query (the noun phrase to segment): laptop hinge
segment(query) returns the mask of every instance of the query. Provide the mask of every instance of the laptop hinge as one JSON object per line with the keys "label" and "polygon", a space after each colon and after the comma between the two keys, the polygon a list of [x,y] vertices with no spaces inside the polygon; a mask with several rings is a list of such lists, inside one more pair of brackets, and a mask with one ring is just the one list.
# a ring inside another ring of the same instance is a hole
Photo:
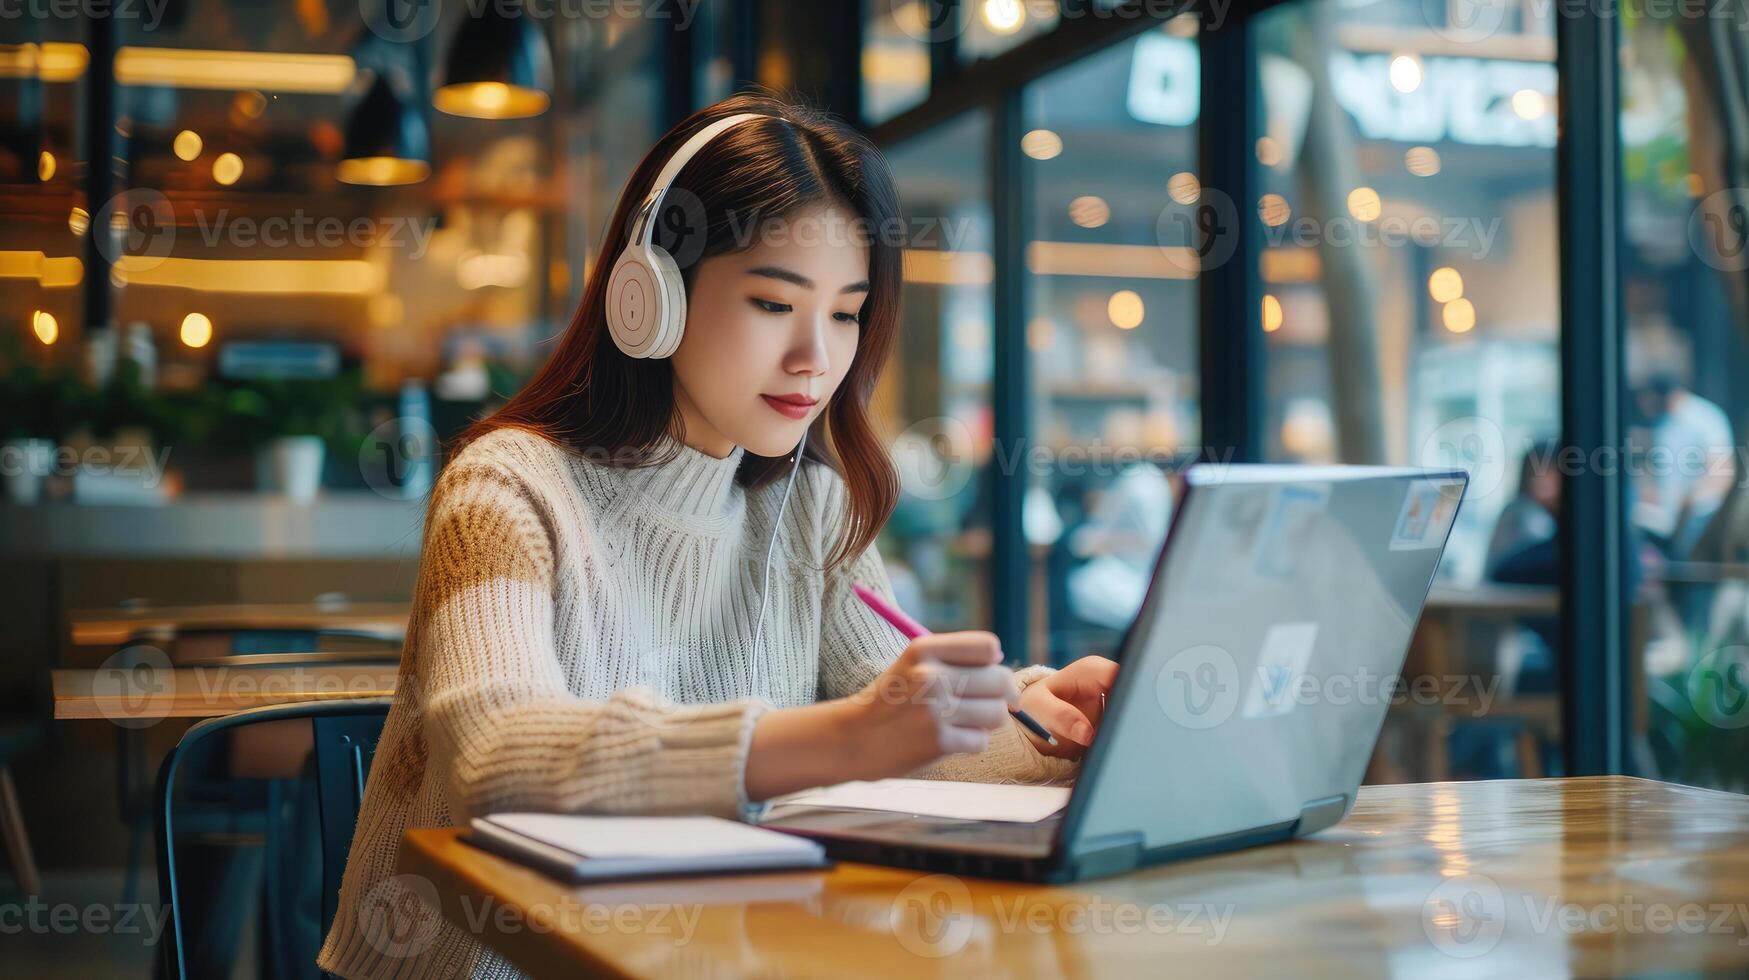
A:
{"label": "laptop hinge", "polygon": [[1078,874],[1085,877],[1096,877],[1123,872],[1138,867],[1145,837],[1138,830],[1118,833],[1102,835],[1083,841],[1075,848],[1073,860]]}
{"label": "laptop hinge", "polygon": [[1303,804],[1300,816],[1294,828],[1294,836],[1302,836],[1316,832],[1338,823],[1347,813],[1349,798],[1345,793],[1311,801]]}

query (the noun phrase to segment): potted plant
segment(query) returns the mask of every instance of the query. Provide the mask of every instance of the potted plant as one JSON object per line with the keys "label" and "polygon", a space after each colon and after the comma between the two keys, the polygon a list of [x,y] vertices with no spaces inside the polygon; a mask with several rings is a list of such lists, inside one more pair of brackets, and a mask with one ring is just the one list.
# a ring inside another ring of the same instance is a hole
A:
{"label": "potted plant", "polygon": [[294,503],[309,504],[317,495],[328,450],[348,437],[347,421],[357,399],[355,379],[344,375],[329,379],[264,380],[233,393],[230,408],[244,428],[255,434],[257,487],[264,492],[283,494]]}
{"label": "potted plant", "polygon": [[0,472],[7,499],[16,504],[31,505],[42,499],[44,485],[55,466],[56,440],[62,435],[70,410],[79,400],[79,384],[71,376],[52,373],[12,342],[7,345],[4,362],[10,366],[0,377]]}

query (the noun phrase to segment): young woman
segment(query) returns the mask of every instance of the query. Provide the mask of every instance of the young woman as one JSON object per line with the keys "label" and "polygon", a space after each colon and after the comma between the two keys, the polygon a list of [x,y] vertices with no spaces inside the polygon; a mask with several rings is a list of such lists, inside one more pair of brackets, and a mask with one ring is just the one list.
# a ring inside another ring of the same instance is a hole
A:
{"label": "young woman", "polygon": [[[892,596],[874,538],[896,502],[896,476],[867,416],[867,404],[895,338],[901,271],[897,197],[884,162],[869,142],[822,113],[764,96],[741,95],[697,113],[663,137],[629,180],[576,317],[539,374],[506,407],[465,433],[429,498],[418,584],[397,693],[374,760],[322,968],[343,976],[514,976],[503,961],[439,917],[427,883],[395,874],[396,850],[406,827],[454,825],[483,812],[519,810],[744,816],[750,804],[812,785],[896,776],[1039,782],[1068,779],[1098,722],[1116,664],[1090,657],[1064,669],[1009,670],[991,633],[942,633],[909,642],[852,595],[854,582]],[[674,258],[684,284],[684,330],[670,356],[648,335],[658,299],[622,281],[620,262],[665,164],[717,122],[728,127],[693,149],[655,215],[655,242]],[[1010,717],[1018,705],[1059,735],[1058,746],[1037,739]]]}

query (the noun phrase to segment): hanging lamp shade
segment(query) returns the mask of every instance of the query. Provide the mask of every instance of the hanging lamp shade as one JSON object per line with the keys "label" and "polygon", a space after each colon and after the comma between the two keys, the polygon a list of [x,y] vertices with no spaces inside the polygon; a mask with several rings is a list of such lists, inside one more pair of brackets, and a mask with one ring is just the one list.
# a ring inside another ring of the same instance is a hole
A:
{"label": "hanging lamp shade", "polygon": [[551,56],[538,24],[516,3],[505,1],[486,5],[478,16],[465,19],[451,41],[441,85],[433,95],[433,105],[444,113],[482,119],[520,118],[538,115],[550,106],[553,83]]}
{"label": "hanging lamp shade", "polygon": [[424,180],[430,173],[430,143],[428,127],[419,106],[398,97],[385,75],[379,74],[349,119],[346,127],[343,157],[337,168],[336,178],[345,183],[378,186],[409,184]]}

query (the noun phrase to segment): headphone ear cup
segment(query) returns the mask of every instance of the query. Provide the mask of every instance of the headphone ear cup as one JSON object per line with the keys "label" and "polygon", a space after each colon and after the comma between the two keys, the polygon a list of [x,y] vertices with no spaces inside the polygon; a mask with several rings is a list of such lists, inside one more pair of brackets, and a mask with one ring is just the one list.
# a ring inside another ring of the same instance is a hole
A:
{"label": "headphone ear cup", "polygon": [[670,357],[675,353],[684,335],[687,315],[687,304],[684,279],[675,261],[662,247],[652,245],[647,252],[655,272],[654,278],[662,295],[660,319],[652,322],[658,334],[650,339],[651,353],[647,356],[661,358]]}
{"label": "headphone ear cup", "polygon": [[610,276],[605,303],[605,314],[611,335],[621,351],[632,358],[647,358],[655,351],[666,299],[657,272],[636,251],[627,249],[615,264]]}

